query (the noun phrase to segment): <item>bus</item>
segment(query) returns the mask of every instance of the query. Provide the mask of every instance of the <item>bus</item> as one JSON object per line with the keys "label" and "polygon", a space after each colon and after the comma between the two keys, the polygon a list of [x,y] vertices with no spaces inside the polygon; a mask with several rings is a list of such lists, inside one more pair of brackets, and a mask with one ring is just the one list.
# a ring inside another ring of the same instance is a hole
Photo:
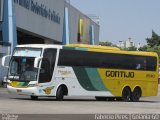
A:
{"label": "bus", "polygon": [[[158,65],[159,61],[157,53],[152,52],[128,51],[119,50],[121,49],[114,47],[110,47],[91,45],[78,44],[60,45],[40,45],[37,44],[33,45],[18,45],[14,50],[11,56],[3,56],[2,65],[7,67],[8,67],[7,86],[9,93],[11,93],[30,96],[32,100],[36,100],[40,97],[56,97],[57,100],[60,101],[64,100],[64,96],[81,97],[94,97],[98,100],[106,100],[115,98],[120,99],[124,101],[139,101],[141,97],[150,96],[156,96],[158,92]],[[8,65],[6,61],[8,57],[10,57],[10,61]]]}

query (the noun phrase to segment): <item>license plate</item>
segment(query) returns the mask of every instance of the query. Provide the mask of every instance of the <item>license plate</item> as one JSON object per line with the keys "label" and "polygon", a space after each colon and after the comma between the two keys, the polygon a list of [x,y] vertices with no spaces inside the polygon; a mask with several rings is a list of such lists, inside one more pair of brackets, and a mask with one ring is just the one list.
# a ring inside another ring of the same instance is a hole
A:
{"label": "license plate", "polygon": [[18,94],[19,92],[23,92],[21,91],[23,90],[17,89]]}

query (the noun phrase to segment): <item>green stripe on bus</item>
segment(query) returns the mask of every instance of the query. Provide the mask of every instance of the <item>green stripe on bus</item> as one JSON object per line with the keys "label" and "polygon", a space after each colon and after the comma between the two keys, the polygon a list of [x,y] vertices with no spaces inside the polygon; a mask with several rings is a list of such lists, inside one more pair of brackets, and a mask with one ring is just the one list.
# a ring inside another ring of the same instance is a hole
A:
{"label": "green stripe on bus", "polygon": [[88,49],[84,48],[77,48],[76,46],[75,50],[86,51],[88,51]]}
{"label": "green stripe on bus", "polygon": [[63,49],[71,50],[75,50],[75,47],[71,47],[63,46]]}
{"label": "green stripe on bus", "polygon": [[98,91],[92,84],[88,75],[84,67],[73,67],[73,69],[81,86],[86,90],[91,91]]}
{"label": "green stripe on bus", "polygon": [[63,49],[72,50],[77,50],[84,51],[88,51],[88,49],[87,48],[83,48],[73,47],[64,46]]}
{"label": "green stripe on bus", "polygon": [[18,86],[28,86],[29,82],[20,82]]}
{"label": "green stripe on bus", "polygon": [[85,69],[89,77],[89,79],[94,87],[98,90],[101,91],[108,91],[108,89],[107,89],[102,81],[97,69],[98,68],[87,68]]}

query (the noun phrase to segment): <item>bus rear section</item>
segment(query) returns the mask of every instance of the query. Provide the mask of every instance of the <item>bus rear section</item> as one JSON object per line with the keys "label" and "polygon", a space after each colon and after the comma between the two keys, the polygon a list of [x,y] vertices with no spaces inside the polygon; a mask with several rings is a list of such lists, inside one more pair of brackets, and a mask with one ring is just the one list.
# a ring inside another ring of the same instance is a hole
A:
{"label": "bus rear section", "polygon": [[[123,51],[115,49],[105,48],[91,46],[83,45],[85,46],[77,45],[69,45],[61,50],[59,56],[58,66],[63,67],[70,67],[73,71],[75,76],[75,80],[79,82],[73,86],[72,91],[76,91],[77,95],[92,96],[96,96],[96,100],[105,100],[109,98],[113,99],[114,98],[121,99],[125,101],[139,101],[140,97],[152,96],[156,96],[158,92],[158,64],[159,62],[157,53],[147,52],[135,52]],[[70,73],[69,71],[65,72]]]}

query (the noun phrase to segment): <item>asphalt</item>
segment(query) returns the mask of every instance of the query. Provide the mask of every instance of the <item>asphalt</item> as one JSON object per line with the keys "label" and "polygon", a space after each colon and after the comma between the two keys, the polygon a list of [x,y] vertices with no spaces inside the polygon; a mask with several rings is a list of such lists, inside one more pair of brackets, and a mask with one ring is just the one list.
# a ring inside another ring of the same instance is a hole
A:
{"label": "asphalt", "polygon": [[[7,90],[8,89],[0,88],[0,113],[5,114],[12,114],[17,115],[17,113],[21,119],[22,116],[24,120],[33,118],[33,120],[35,120],[39,118],[39,120],[44,119],[44,117],[48,117],[47,118],[46,120],[50,119],[61,120],[71,120],[69,119],[78,120],[95,120],[95,115],[104,114],[112,114],[116,115],[121,114],[130,114],[128,115],[137,114],[142,114],[157,115],[159,116],[160,112],[160,85],[159,87],[159,91],[158,96],[152,97],[144,97],[140,99],[140,102],[133,102],[113,101],[96,101],[95,98],[91,97],[65,97],[64,101],[56,101],[55,98],[40,98],[39,100],[35,101],[30,100],[30,96],[18,95],[14,95],[8,94]],[[160,120],[160,117],[157,119]]]}

